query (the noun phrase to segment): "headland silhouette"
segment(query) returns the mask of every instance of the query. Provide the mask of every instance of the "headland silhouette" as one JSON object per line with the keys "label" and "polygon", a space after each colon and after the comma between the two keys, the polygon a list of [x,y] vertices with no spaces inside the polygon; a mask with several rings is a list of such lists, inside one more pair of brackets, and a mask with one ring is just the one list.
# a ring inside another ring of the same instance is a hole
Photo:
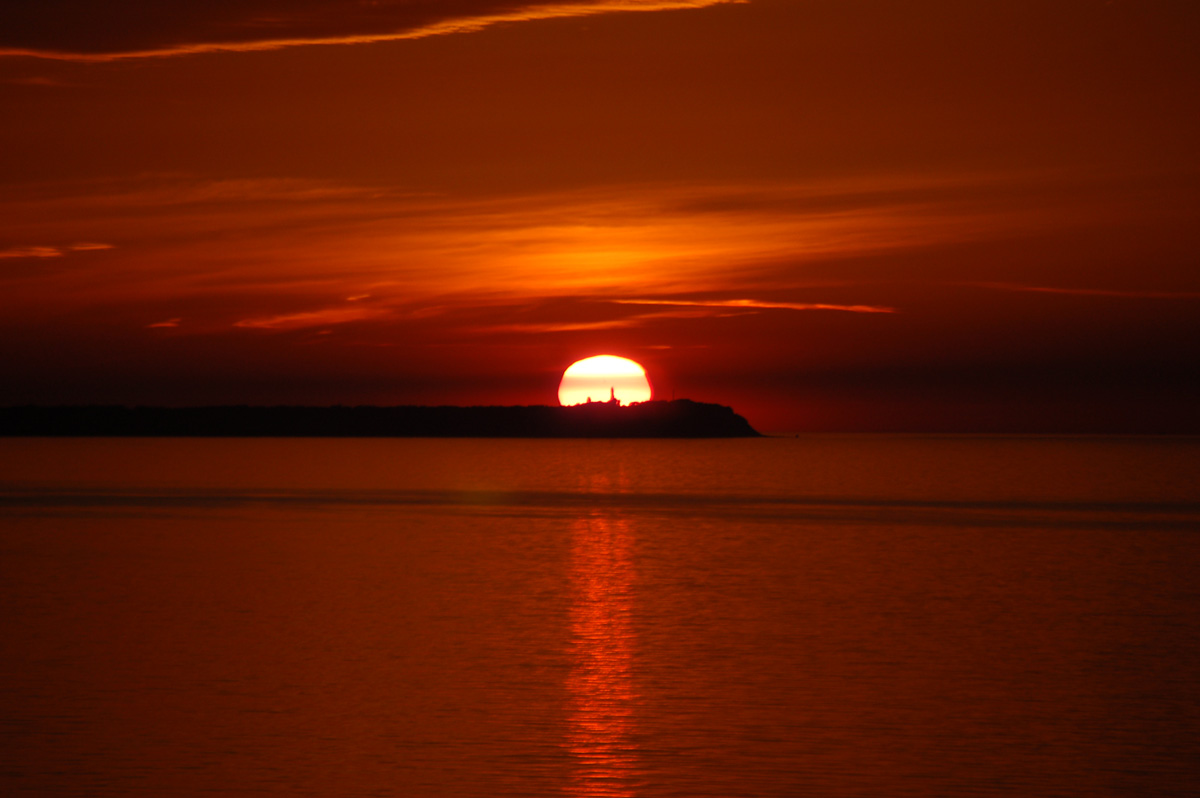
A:
{"label": "headland silhouette", "polygon": [[525,438],[719,438],[760,436],[746,420],[727,406],[686,400],[651,401],[621,406],[614,396],[607,401],[563,407],[539,406],[396,406],[210,406],[206,407],[32,406],[0,408],[0,436],[21,437],[498,437]]}

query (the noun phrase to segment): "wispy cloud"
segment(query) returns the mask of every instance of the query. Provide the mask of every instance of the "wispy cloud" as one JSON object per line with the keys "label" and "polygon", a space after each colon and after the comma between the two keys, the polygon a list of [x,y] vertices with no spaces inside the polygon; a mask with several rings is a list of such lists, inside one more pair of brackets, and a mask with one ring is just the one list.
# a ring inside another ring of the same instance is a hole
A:
{"label": "wispy cloud", "polygon": [[235,322],[233,326],[238,328],[283,331],[341,324],[379,318],[390,314],[389,310],[381,308],[351,307],[336,307],[317,310],[246,319]]}
{"label": "wispy cloud", "polygon": [[1200,292],[1126,289],[1106,289],[1044,286],[999,282],[971,282],[964,285],[986,289],[1015,292],[1044,293],[1083,296],[1109,297],[1139,299],[1200,299]]}
{"label": "wispy cloud", "polygon": [[39,0],[34,4],[21,4],[19,12],[0,10],[0,56],[92,62],[224,52],[266,51],[298,46],[363,44],[478,31],[497,24],[626,12],[643,12],[693,9],[748,0],[459,0],[430,3],[347,0],[309,0],[302,2],[275,0],[211,0],[202,4],[164,4],[157,0],[110,0],[103,11],[108,24],[94,25],[90,17],[85,20],[69,0]]}
{"label": "wispy cloud", "polygon": [[629,318],[582,322],[537,322],[500,324],[475,327],[468,330],[472,333],[489,335],[500,333],[536,334],[545,333],[592,331],[627,328],[641,325],[645,321],[643,317],[627,317]]}
{"label": "wispy cloud", "polygon": [[716,308],[781,309],[802,311],[817,310],[839,311],[859,313],[896,313],[895,307],[854,304],[774,302],[750,299],[708,300],[662,299],[614,299],[609,301],[619,304]]}
{"label": "wispy cloud", "polygon": [[182,319],[177,317],[163,321],[146,325],[146,329],[167,328],[176,328],[180,326]]}
{"label": "wispy cloud", "polygon": [[0,250],[0,258],[55,258],[64,256],[72,252],[96,251],[112,249],[114,245],[99,243],[79,243],[66,246],[21,246]]}
{"label": "wispy cloud", "polygon": [[[611,330],[645,327],[664,320],[725,318],[741,316],[758,308],[817,309],[848,310],[856,307],[865,308],[870,306],[818,305],[804,305],[784,303],[762,303],[744,304],[753,300],[716,301],[710,302],[639,300],[611,300],[609,304],[625,304],[679,307],[678,309],[639,313],[611,318],[582,321],[556,320],[507,323],[471,327],[467,331],[474,334],[489,334],[505,333],[530,334]],[[883,313],[895,312],[888,307],[854,312]]]}
{"label": "wispy cloud", "polygon": [[[506,196],[459,196],[408,193],[394,186],[297,180],[200,180],[160,175],[125,181],[31,186],[20,197],[0,198],[0,239],[80,242],[70,246],[18,247],[3,251],[6,258],[56,258],[75,252],[71,270],[22,270],[16,278],[30,294],[53,298],[62,307],[92,307],[105,303],[145,302],[147,308],[177,307],[190,332],[239,329],[283,330],[385,318],[387,312],[406,320],[471,308],[586,296],[627,310],[617,319],[586,317],[511,319],[517,322],[627,326],[645,323],[627,315],[637,304],[656,312],[710,317],[763,312],[891,313],[891,302],[858,302],[853,289],[869,278],[861,264],[878,256],[1006,235],[1032,223],[1020,214],[981,209],[947,192],[943,181],[903,177],[837,184],[635,184]],[[106,239],[122,242],[112,257],[86,258],[87,251],[111,248]]]}
{"label": "wispy cloud", "polygon": [[14,247],[0,251],[0,258],[46,258],[61,257],[63,254],[63,250],[57,247],[43,246],[23,246],[19,247]]}
{"label": "wispy cloud", "polygon": [[58,79],[45,76],[27,76],[11,78],[1,81],[10,85],[46,88],[65,88],[78,85]]}

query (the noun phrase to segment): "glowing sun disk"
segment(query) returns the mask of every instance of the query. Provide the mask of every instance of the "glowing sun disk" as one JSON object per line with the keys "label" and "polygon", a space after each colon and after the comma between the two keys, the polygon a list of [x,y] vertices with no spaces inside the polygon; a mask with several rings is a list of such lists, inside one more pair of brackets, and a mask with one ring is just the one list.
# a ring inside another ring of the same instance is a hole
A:
{"label": "glowing sun disk", "polygon": [[609,401],[614,397],[622,405],[650,400],[652,395],[650,384],[641,365],[630,359],[609,355],[599,355],[575,362],[564,372],[559,388],[558,396],[560,404],[565,406],[581,404],[589,401],[598,402]]}

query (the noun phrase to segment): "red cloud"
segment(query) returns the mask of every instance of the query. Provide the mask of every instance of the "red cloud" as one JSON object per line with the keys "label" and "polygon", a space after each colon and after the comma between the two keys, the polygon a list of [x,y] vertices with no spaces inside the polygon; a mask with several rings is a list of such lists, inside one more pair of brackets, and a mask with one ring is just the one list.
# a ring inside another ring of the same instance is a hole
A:
{"label": "red cloud", "polygon": [[651,11],[696,8],[745,0],[485,0],[441,0],[434,2],[387,0],[365,3],[355,0],[208,0],[202,3],[165,3],[158,0],[39,0],[35,3],[0,4],[0,56],[21,56],[82,61],[103,61],[135,57],[158,57],[208,52],[267,50],[300,45],[365,43],[473,31],[498,23],[635,11]]}

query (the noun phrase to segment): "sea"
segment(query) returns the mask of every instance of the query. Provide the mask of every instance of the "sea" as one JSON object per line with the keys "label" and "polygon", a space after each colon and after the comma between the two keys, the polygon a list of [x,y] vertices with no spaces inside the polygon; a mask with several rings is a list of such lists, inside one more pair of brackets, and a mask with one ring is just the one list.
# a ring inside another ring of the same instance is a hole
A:
{"label": "sea", "polygon": [[1200,794],[1200,438],[810,435],[729,440],[296,439],[0,439],[0,794],[7,796],[789,796],[1192,796]]}

